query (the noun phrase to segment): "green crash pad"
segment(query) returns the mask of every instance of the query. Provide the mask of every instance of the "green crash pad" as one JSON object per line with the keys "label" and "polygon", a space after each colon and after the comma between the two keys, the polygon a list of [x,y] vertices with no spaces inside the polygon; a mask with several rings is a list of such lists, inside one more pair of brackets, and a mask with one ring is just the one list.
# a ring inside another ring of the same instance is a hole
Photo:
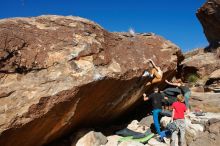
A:
{"label": "green crash pad", "polygon": [[118,141],[118,142],[129,141],[135,141],[143,143],[145,143],[149,140],[154,136],[154,133],[151,133],[151,134],[144,136],[146,137],[134,139],[133,136],[129,136],[120,138]]}

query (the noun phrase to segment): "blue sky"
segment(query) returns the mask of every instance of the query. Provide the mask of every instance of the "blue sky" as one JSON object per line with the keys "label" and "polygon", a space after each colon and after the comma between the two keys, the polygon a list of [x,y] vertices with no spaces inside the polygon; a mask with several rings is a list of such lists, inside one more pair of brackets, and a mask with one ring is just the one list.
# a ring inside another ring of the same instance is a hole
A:
{"label": "blue sky", "polygon": [[205,0],[1,0],[0,11],[0,18],[36,16],[46,14],[69,15],[79,16],[90,19],[98,23],[103,27],[109,31],[128,31],[129,28],[133,28],[137,32],[153,32],[164,37],[169,40],[170,40],[182,48],[183,51],[188,51],[195,48],[200,47],[204,47],[208,44],[204,34],[203,35],[203,30],[195,14],[198,8],[201,7]]}

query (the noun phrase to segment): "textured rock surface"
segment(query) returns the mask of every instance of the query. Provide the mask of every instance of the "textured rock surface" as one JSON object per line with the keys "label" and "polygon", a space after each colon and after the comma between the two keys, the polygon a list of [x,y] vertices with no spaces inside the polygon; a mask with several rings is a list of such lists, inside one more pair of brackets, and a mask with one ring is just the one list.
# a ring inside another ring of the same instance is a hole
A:
{"label": "textured rock surface", "polygon": [[[206,145],[213,146],[219,146],[220,142],[220,116],[216,114],[215,115],[210,113],[208,113],[209,115],[204,118],[202,117],[197,117],[197,122],[204,123],[204,124],[206,128],[204,131],[204,132],[199,133],[195,138],[194,136],[194,140],[190,141],[188,141],[188,145],[191,146],[198,146],[196,145],[203,146],[208,146]],[[191,121],[195,121],[195,118],[194,120]],[[214,118],[211,118],[212,117]]]}
{"label": "textured rock surface", "polygon": [[219,146],[220,142],[220,135],[213,135],[213,136],[211,135],[207,132],[203,133],[201,133],[199,137],[194,141],[193,141],[187,145],[191,146]]}
{"label": "textured rock surface", "polygon": [[197,138],[200,134],[201,133],[203,133],[204,129],[204,125],[200,124],[196,124],[192,123],[191,119],[188,118],[184,121],[186,121],[186,140],[188,144],[190,143]]}
{"label": "textured rock surface", "polygon": [[206,82],[209,78],[210,74],[219,69],[220,69],[220,56],[217,55],[217,51],[220,50],[220,48],[218,48],[218,49],[212,52],[207,52],[202,49],[195,50],[186,54],[185,55],[185,60],[181,63],[182,67],[182,69],[180,73],[183,78],[187,79],[189,75],[194,74],[198,74],[201,79],[200,83],[205,84]]}
{"label": "textured rock surface", "polygon": [[153,123],[153,116],[151,115],[148,116],[142,119],[141,120],[139,123],[140,126],[144,126],[151,127],[151,126]]}
{"label": "textured rock surface", "polygon": [[202,25],[204,30],[204,32],[210,44],[215,46],[220,44],[220,0],[207,0],[207,1],[197,12],[197,14],[196,14]]}
{"label": "textured rock surface", "polygon": [[180,52],[177,46],[159,36],[153,35],[137,35],[133,36],[127,33],[111,33],[106,31],[97,24],[88,20],[77,17],[45,16],[31,18],[22,18],[6,19],[0,20],[0,108],[0,144],[5,146],[12,145],[22,146],[29,145],[41,145],[49,142],[77,128],[87,125],[97,124],[112,120],[138,104],[140,97],[144,90],[143,81],[140,81],[140,77],[144,69],[149,69],[149,65],[146,63],[149,58],[153,59],[162,69],[165,73],[163,78],[171,78],[174,74],[177,63],[177,52]]}
{"label": "textured rock surface", "polygon": [[220,111],[220,93],[212,93],[196,92],[192,92],[192,98],[190,100],[190,104],[192,107],[192,109],[200,109],[206,112],[215,112],[219,113]]}
{"label": "textured rock surface", "polygon": [[133,120],[127,127],[127,129],[129,129],[136,132],[142,133],[146,132],[146,130],[151,126],[147,126],[139,124],[140,123],[136,120]]}
{"label": "textured rock surface", "polygon": [[149,140],[148,143],[150,146],[170,146],[168,144],[157,141],[155,138],[153,138]]}
{"label": "textured rock surface", "polygon": [[108,136],[107,139],[108,140],[106,144],[102,146],[115,146],[116,145],[117,146],[118,144],[118,140],[123,137],[116,135],[112,135],[114,136]]}
{"label": "textured rock surface", "polygon": [[220,69],[216,70],[214,72],[213,71],[209,77],[211,79],[220,79]]}
{"label": "textured rock surface", "polygon": [[132,141],[125,141],[120,143],[119,142],[118,146],[144,146],[144,144],[138,142]]}
{"label": "textured rock surface", "polygon": [[92,131],[88,133],[80,139],[79,140],[76,144],[76,146],[98,146],[103,145],[107,143],[107,139],[102,133],[98,132],[96,132]]}

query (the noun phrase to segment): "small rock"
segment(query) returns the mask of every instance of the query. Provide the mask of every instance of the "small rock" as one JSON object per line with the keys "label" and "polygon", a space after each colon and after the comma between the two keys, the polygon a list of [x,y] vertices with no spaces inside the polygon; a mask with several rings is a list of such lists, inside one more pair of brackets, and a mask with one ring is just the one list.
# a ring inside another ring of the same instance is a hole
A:
{"label": "small rock", "polygon": [[137,129],[139,125],[137,124],[140,123],[136,120],[134,120],[126,127],[131,130],[136,130]]}
{"label": "small rock", "polygon": [[211,139],[215,140],[216,135],[212,133],[209,134],[211,135],[209,135]]}
{"label": "small rock", "polygon": [[216,70],[210,74],[209,79],[219,79],[220,77],[220,69],[218,69]]}
{"label": "small rock", "polygon": [[78,141],[76,144],[76,146],[98,146],[103,145],[107,143],[107,138],[100,132],[96,132],[92,131],[88,133],[80,139]]}
{"label": "small rock", "polygon": [[219,134],[220,132],[220,122],[216,122],[218,123],[211,124],[208,129],[208,130],[210,133]]}
{"label": "small rock", "polygon": [[147,127],[139,125],[139,122],[137,120],[133,120],[127,127],[129,129],[133,131],[142,133],[146,132],[147,128]]}
{"label": "small rock", "polygon": [[210,125],[214,123],[220,122],[220,119],[213,118],[208,120],[208,124]]}
{"label": "small rock", "polygon": [[186,137],[187,143],[191,143],[193,141],[198,137],[200,133],[204,131],[204,129],[205,129],[203,125],[199,124],[192,124],[190,119],[186,118],[185,120],[186,124]]}
{"label": "small rock", "polygon": [[171,121],[171,117],[165,117],[167,116],[163,117],[162,117],[160,121],[162,127],[166,127],[168,123],[172,122]]}
{"label": "small rock", "polygon": [[151,115],[149,116],[148,116],[142,119],[141,120],[138,124],[138,125],[143,126],[151,127],[151,124],[153,124],[153,116]]}
{"label": "small rock", "polygon": [[104,145],[101,146],[117,146],[118,144],[118,140],[122,137],[117,135],[111,135],[113,136],[108,136],[107,138],[108,142]]}

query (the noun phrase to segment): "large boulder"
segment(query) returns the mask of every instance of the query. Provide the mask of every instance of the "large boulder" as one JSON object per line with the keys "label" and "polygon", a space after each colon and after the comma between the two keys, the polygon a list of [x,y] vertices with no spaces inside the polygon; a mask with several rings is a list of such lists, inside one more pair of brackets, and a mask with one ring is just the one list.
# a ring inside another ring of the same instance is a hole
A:
{"label": "large boulder", "polygon": [[[181,64],[181,69],[179,73],[184,79],[189,80],[190,76],[197,76],[200,80],[198,81],[199,83],[205,85],[208,80],[210,76],[212,73],[220,68],[220,58],[217,54],[216,51],[208,52],[205,51],[205,49],[196,49],[198,50],[194,50],[185,54],[185,58],[183,62]],[[220,50],[220,48],[219,48],[216,50]]]}
{"label": "large boulder", "polygon": [[154,122],[153,121],[153,117],[154,116],[150,115],[149,116],[142,118],[140,122],[139,123],[140,127],[141,126],[151,127],[151,126]]}
{"label": "large boulder", "polygon": [[219,88],[220,86],[220,69],[218,69],[216,70],[210,74],[208,81],[207,80],[206,84],[211,84],[216,83],[217,87],[219,82]]}
{"label": "large boulder", "polygon": [[220,93],[210,93],[196,92],[192,92],[192,95],[190,100],[190,104],[192,108],[192,110],[200,109],[201,110],[207,112],[214,112],[219,113],[220,111]]}
{"label": "large boulder", "polygon": [[25,146],[29,145],[36,146],[45,144],[80,127],[95,125],[105,122],[109,122],[120,116],[127,111],[138,105],[142,100],[140,97],[145,90],[149,92],[151,87],[145,89],[144,83],[149,79],[140,77],[145,69],[151,69],[147,61],[150,57],[155,63],[161,67],[164,72],[164,79],[174,76],[178,60],[178,55],[181,55],[180,49],[175,45],[161,37],[156,35],[148,34],[110,33],[94,22],[82,18],[69,16],[68,17],[56,16],[41,16],[33,18],[17,18],[0,20],[0,117],[0,145],[8,146],[10,145]]}
{"label": "large boulder", "polygon": [[206,131],[207,132],[200,133],[200,135],[193,141],[187,144],[190,146],[208,146],[206,145],[211,146],[219,146],[220,142],[220,135],[211,135]]}
{"label": "large boulder", "polygon": [[[206,117],[197,117],[195,118],[191,117],[194,122],[196,121],[202,123],[203,123],[206,128],[204,131],[205,132],[201,132],[194,137],[194,139],[190,141],[187,138],[188,142],[187,140],[189,146],[198,146],[196,145],[203,146],[207,146],[205,145],[214,146],[218,146],[220,143],[220,119],[219,114],[208,113],[204,116]],[[186,133],[186,137],[189,138],[187,134]]]}
{"label": "large boulder", "polygon": [[208,41],[209,41],[210,45],[215,46],[220,44],[220,0],[207,0],[205,4],[198,10],[196,14],[202,25],[204,30],[204,32],[206,36]]}
{"label": "large boulder", "polygon": [[220,79],[220,69],[215,70],[214,73],[213,71],[209,77],[209,79]]}

